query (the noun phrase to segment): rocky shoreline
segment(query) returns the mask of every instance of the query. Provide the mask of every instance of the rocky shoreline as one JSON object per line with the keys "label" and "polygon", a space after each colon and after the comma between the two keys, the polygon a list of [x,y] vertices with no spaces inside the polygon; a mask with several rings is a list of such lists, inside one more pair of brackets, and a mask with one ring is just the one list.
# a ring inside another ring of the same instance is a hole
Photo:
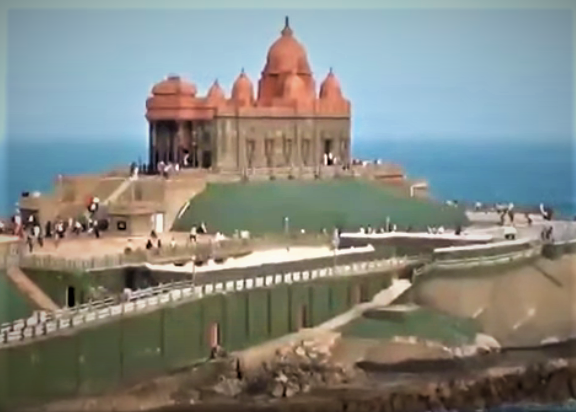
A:
{"label": "rocky shoreline", "polygon": [[307,411],[363,411],[410,412],[437,410],[452,410],[467,411],[499,406],[504,404],[563,403],[576,397],[576,340],[537,348],[504,350],[500,352],[463,359],[404,362],[394,365],[361,364],[354,371],[331,364],[326,353],[303,343],[286,352],[277,354],[277,358],[250,376],[239,376],[237,366],[229,359],[220,361],[231,365],[212,389],[203,391],[181,392],[173,405],[154,410],[158,412],[197,411]]}

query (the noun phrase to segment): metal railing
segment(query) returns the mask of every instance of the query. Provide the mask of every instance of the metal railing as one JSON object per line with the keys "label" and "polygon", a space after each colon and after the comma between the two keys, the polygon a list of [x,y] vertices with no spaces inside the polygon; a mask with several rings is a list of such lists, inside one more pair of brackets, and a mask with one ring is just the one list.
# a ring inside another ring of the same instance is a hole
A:
{"label": "metal railing", "polygon": [[276,285],[310,281],[327,277],[361,275],[390,269],[407,264],[409,260],[392,258],[391,259],[368,261],[327,267],[320,269],[262,275],[233,280],[219,281],[198,286],[190,279],[140,290],[133,292],[130,297],[121,301],[113,298],[109,298],[67,309],[63,309],[52,313],[38,312],[32,317],[0,325],[0,345],[31,339],[94,322],[165,306],[174,302],[192,299],[197,299],[217,293],[233,293],[238,291],[257,288],[270,287]]}
{"label": "metal railing", "polygon": [[[516,260],[537,256],[542,250],[542,242],[534,242],[530,248],[510,252],[506,243],[505,253],[488,256],[465,256],[455,259],[436,259],[434,255],[396,257],[346,264],[328,266],[322,269],[306,270],[296,272],[268,274],[232,280],[215,280],[211,283],[197,286],[192,278],[135,291],[124,299],[118,298],[108,298],[53,312],[38,312],[32,317],[0,325],[0,345],[46,335],[53,332],[116,316],[133,313],[149,308],[185,299],[194,299],[217,293],[231,293],[242,290],[312,280],[328,276],[350,276],[380,271],[418,262],[425,264],[414,271],[414,275],[419,276],[435,268],[451,268],[503,264]],[[576,245],[576,240],[557,243],[564,245]],[[473,244],[470,249],[475,250]]]}

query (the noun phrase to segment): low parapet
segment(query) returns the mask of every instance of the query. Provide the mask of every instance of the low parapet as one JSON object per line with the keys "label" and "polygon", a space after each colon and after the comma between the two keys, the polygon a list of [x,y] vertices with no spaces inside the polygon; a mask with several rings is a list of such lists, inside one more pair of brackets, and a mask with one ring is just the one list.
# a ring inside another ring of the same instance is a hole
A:
{"label": "low parapet", "polygon": [[454,246],[438,248],[434,249],[434,253],[454,252],[461,251],[487,250],[491,249],[502,248],[510,246],[528,245],[534,242],[534,240],[530,238],[526,238],[524,239],[515,240],[509,241],[504,241],[485,244],[478,244],[462,246]]}
{"label": "low parapet", "polygon": [[339,236],[343,238],[372,239],[400,239],[405,238],[418,239],[441,240],[467,241],[486,242],[491,242],[494,238],[490,235],[474,234],[476,235],[466,234],[457,235],[452,233],[440,234],[433,234],[421,232],[387,232],[385,233],[375,233],[371,234],[361,233],[343,233]]}

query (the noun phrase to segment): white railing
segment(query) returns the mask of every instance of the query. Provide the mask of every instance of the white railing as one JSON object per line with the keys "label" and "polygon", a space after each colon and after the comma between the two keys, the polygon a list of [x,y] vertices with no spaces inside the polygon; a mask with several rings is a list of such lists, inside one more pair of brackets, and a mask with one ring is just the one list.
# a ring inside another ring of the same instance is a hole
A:
{"label": "white railing", "polygon": [[522,259],[527,259],[541,254],[541,246],[536,246],[529,249],[520,251],[511,252],[495,255],[463,258],[457,259],[446,259],[435,261],[431,264],[432,268],[446,269],[451,268],[467,268],[481,266],[485,266],[503,264]]}
{"label": "white railing", "polygon": [[37,312],[34,316],[9,323],[0,326],[0,346],[44,336],[97,321],[108,320],[112,318],[136,313],[191,299],[197,299],[218,293],[231,293],[248,289],[270,287],[276,285],[310,281],[325,277],[358,275],[367,274],[397,267],[405,264],[408,260],[396,258],[392,259],[360,262],[319,269],[257,276],[233,280],[219,281],[215,280],[212,284],[195,285],[191,279],[141,290],[133,292],[129,299],[121,302],[110,298],[68,309],[63,309],[50,314],[43,312]]}

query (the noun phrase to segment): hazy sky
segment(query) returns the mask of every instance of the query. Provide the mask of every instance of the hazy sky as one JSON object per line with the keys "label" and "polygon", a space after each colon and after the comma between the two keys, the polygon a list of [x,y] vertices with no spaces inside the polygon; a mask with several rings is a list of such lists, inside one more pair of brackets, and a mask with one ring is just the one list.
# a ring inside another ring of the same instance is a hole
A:
{"label": "hazy sky", "polygon": [[516,136],[566,137],[572,133],[572,100],[574,75],[571,14],[566,11],[518,10],[480,10],[276,11],[130,11],[111,11],[22,10],[9,13],[8,94],[8,135],[69,136],[88,138],[127,136],[142,138],[148,133],[144,115],[144,102],[152,85],[171,72],[190,78],[203,93],[216,77],[227,91],[243,66],[255,84],[265,61],[267,49],[278,36],[287,13],[297,37],[305,45],[318,85],[332,65],[353,105],[354,136],[361,139],[408,135],[493,137]]}

